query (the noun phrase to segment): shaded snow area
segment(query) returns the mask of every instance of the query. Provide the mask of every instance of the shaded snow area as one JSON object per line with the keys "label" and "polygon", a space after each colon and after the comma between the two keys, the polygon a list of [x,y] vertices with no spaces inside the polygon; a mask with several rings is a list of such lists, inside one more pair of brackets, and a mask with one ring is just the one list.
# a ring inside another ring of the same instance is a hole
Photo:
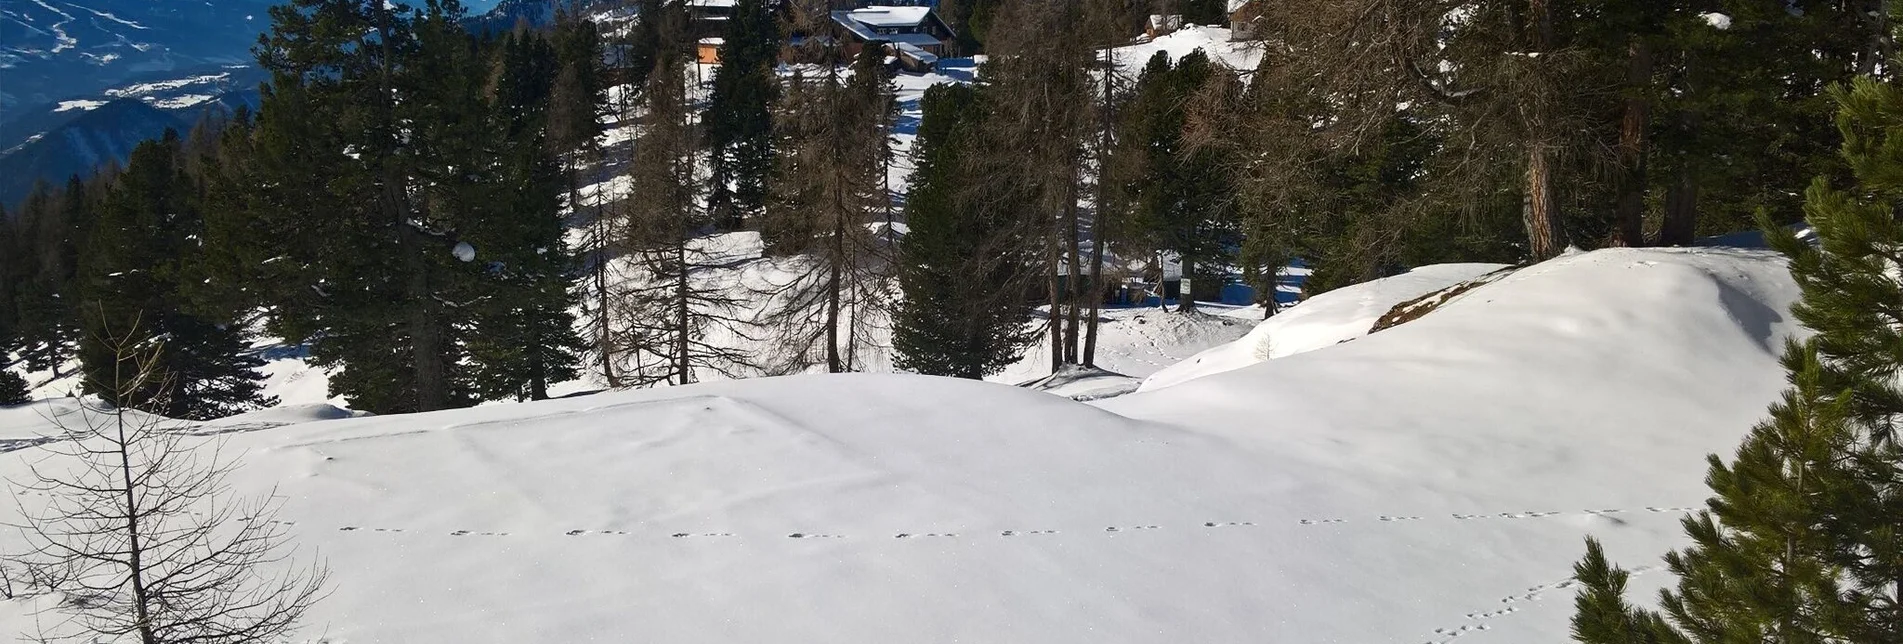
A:
{"label": "shaded snow area", "polygon": [[1240,340],[1209,349],[1152,375],[1143,382],[1142,390],[1152,391],[1209,375],[1238,369],[1267,360],[1281,358],[1342,343],[1367,335],[1377,320],[1397,305],[1506,267],[1498,264],[1448,264],[1423,267],[1404,274],[1342,288],[1313,297],[1257,326]]}
{"label": "shaded snow area", "polygon": [[[1605,540],[1611,557],[1636,570],[1634,597],[1665,584],[1658,556],[1683,542],[1676,520],[1705,497],[1703,456],[1729,452],[1781,389],[1777,343],[1798,330],[1785,313],[1797,295],[1782,259],[1764,251],[1615,249],[1562,257],[1479,286],[1415,321],[1382,332],[1094,404],[998,384],[899,375],[789,376],[414,415],[325,420],[220,434],[228,453],[245,453],[236,488],[284,495],[291,534],[330,563],[336,591],[311,614],[306,636],[336,643],[703,642],[1299,642],[1511,644],[1566,641],[1573,594],[1568,577],[1589,533]],[[55,598],[0,602],[0,634],[31,630],[33,607],[53,608]],[[28,438],[47,429],[37,407],[0,411],[3,437]],[[22,477],[33,452],[0,453],[0,475]],[[1344,300],[1334,324],[1366,316]],[[17,534],[0,531],[0,549],[18,548]]]}

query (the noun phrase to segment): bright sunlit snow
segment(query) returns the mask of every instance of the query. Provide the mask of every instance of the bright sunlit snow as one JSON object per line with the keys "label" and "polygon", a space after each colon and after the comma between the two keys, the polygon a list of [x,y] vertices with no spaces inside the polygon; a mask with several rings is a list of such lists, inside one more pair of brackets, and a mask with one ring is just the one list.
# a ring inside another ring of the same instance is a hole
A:
{"label": "bright sunlit snow", "polygon": [[[1094,404],[998,384],[898,375],[794,376],[402,416],[318,420],[348,414],[315,406],[227,421],[226,450],[245,453],[238,488],[286,496],[284,519],[303,547],[329,560],[337,591],[313,612],[306,637],[337,643],[706,642],[1440,642],[1517,644],[1564,641],[1572,605],[1571,568],[1588,533],[1605,539],[1610,556],[1637,569],[1635,597],[1664,582],[1657,556],[1682,543],[1677,518],[1705,498],[1703,456],[1731,450],[1781,388],[1777,343],[1797,330],[1785,311],[1797,294],[1781,258],[1762,250],[1598,250],[1534,265],[1469,291],[1420,319],[1380,333]],[[0,438],[28,438],[47,430],[42,405],[0,411]],[[0,602],[0,633],[30,633],[45,599]],[[1305,325],[1347,327],[1377,306],[1333,306],[1317,297]],[[0,454],[0,474],[20,477],[33,451]]]}

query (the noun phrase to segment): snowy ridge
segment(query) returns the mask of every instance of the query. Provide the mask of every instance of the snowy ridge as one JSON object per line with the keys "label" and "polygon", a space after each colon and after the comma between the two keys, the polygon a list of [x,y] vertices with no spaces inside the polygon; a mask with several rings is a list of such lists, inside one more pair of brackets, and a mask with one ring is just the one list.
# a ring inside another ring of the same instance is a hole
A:
{"label": "snowy ridge", "polygon": [[1399,304],[1503,268],[1496,264],[1449,264],[1424,267],[1399,275],[1337,289],[1314,297],[1265,321],[1238,341],[1210,349],[1146,378],[1141,390],[1153,391],[1212,374],[1238,369],[1267,360],[1277,359],[1342,343],[1367,335],[1378,319]]}
{"label": "snowy ridge", "polygon": [[[1001,385],[899,375],[795,376],[411,415],[334,420],[222,435],[229,449],[246,452],[239,488],[284,494],[288,529],[330,561],[339,591],[317,609],[309,632],[339,643],[564,642],[643,640],[678,642],[1354,642],[1515,643],[1564,641],[1571,607],[1570,568],[1589,532],[1605,540],[1610,556],[1638,570],[1635,597],[1664,582],[1655,557],[1680,543],[1677,517],[1703,500],[1703,455],[1729,451],[1779,391],[1778,338],[1799,331],[1783,313],[1797,295],[1780,258],[1759,250],[1602,250],[1535,265],[1455,300],[1417,321],[1357,340],[1092,405]],[[0,632],[31,628],[30,610],[54,606],[54,597],[0,603]],[[29,410],[0,412],[0,432],[34,429]],[[0,475],[19,476],[25,459],[0,455]]]}

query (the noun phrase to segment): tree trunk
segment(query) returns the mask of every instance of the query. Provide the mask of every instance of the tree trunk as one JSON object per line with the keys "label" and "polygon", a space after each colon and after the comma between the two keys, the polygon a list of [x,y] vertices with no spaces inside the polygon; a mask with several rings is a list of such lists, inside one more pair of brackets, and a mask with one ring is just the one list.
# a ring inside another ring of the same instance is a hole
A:
{"label": "tree trunk", "polygon": [[1695,175],[1687,164],[1681,163],[1676,170],[1671,184],[1668,188],[1665,199],[1666,210],[1659,237],[1659,244],[1663,246],[1690,246],[1696,236],[1698,188]]}
{"label": "tree trunk", "polygon": [[691,384],[691,377],[690,286],[687,247],[687,235],[683,232],[675,245],[674,252],[676,264],[675,285],[675,330],[674,365],[676,384]]}
{"label": "tree trunk", "polygon": [[1637,247],[1644,245],[1644,199],[1647,182],[1648,129],[1650,101],[1649,88],[1653,65],[1649,45],[1641,38],[1635,37],[1629,47],[1626,91],[1618,152],[1622,173],[1618,186],[1613,246]]}
{"label": "tree trunk", "polygon": [[[121,482],[124,487],[125,518],[128,539],[127,548],[127,578],[132,591],[139,636],[141,644],[161,644],[153,630],[150,612],[150,600],[145,575],[143,534],[140,519],[148,513],[141,507],[137,492],[137,484],[132,472],[129,439],[126,429],[125,407],[118,407],[114,410],[117,438],[116,445],[119,459]],[[124,377],[120,372],[124,351],[115,357],[113,389],[120,399],[125,397]]]}
{"label": "tree trunk", "polygon": [[1082,277],[1080,254],[1079,214],[1077,204],[1077,181],[1079,174],[1073,164],[1068,186],[1065,207],[1065,221],[1067,236],[1067,272],[1066,291],[1067,309],[1065,343],[1065,362],[1075,364],[1079,363],[1080,315],[1078,299],[1085,290],[1085,286],[1080,284]]}
{"label": "tree trunk", "polygon": [[1549,259],[1558,255],[1565,246],[1564,234],[1558,224],[1557,202],[1552,183],[1552,149],[1545,143],[1534,143],[1529,146],[1529,155],[1523,206],[1524,223],[1532,259],[1536,261]]}
{"label": "tree trunk", "polygon": [[1052,372],[1056,373],[1064,362],[1063,325],[1061,315],[1062,302],[1060,284],[1062,276],[1060,270],[1059,236],[1061,232],[1058,228],[1060,217],[1052,216],[1051,227],[1046,240],[1046,260],[1049,270],[1048,299],[1049,303],[1048,326],[1051,353],[1050,360]]}
{"label": "tree trunk", "polygon": [[400,233],[407,243],[402,244],[408,271],[406,294],[411,304],[410,327],[417,411],[431,411],[449,408],[446,364],[444,359],[446,346],[441,329],[438,324],[440,304],[431,293],[426,244],[420,238],[423,234],[405,223]]}
{"label": "tree trunk", "polygon": [[838,342],[841,304],[842,266],[845,260],[844,241],[846,234],[846,209],[840,198],[840,191],[836,187],[833,191],[834,221],[828,271],[826,323],[825,331],[828,372],[839,373],[843,371]]}
{"label": "tree trunk", "polygon": [[[430,289],[427,253],[429,245],[409,219],[406,175],[388,156],[381,160],[384,209],[395,232],[407,274],[405,295],[411,308],[408,322],[417,411],[432,411],[449,407],[443,337],[435,324],[437,304]],[[377,13],[379,38],[382,47],[381,92],[382,123],[394,134],[398,125],[393,103],[393,56],[389,6],[380,4]]]}
{"label": "tree trunk", "polygon": [[596,342],[599,355],[599,367],[606,386],[610,388],[618,388],[622,386],[613,367],[613,350],[607,279],[607,266],[609,259],[606,224],[602,219],[602,209],[596,204],[593,226],[595,240],[594,263],[592,270],[592,280],[596,302],[597,334]]}
{"label": "tree trunk", "polygon": [[1115,118],[1114,86],[1116,73],[1111,51],[1106,48],[1104,63],[1103,103],[1100,107],[1100,124],[1096,195],[1093,211],[1090,279],[1089,306],[1081,364],[1093,367],[1099,332],[1099,318],[1103,298],[1102,279],[1106,238],[1109,195],[1108,185],[1109,151],[1113,141]]}
{"label": "tree trunk", "polygon": [[1196,308],[1196,303],[1192,289],[1197,281],[1193,277],[1195,263],[1185,256],[1181,260],[1181,270],[1179,292],[1179,304],[1178,311],[1184,313],[1193,312]]}

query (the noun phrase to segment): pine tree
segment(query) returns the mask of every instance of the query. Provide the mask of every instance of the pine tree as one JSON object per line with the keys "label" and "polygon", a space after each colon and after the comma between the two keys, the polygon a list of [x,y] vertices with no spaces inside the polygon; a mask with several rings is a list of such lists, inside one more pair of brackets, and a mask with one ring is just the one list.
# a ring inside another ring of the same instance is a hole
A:
{"label": "pine tree", "polygon": [[1188,139],[1193,119],[1206,119],[1235,109],[1233,104],[1239,85],[1232,74],[1197,49],[1173,64],[1167,53],[1160,52],[1146,64],[1129,112],[1124,146],[1132,180],[1124,188],[1134,202],[1136,223],[1151,248],[1172,254],[1182,262],[1182,274],[1191,287],[1180,296],[1181,311],[1194,310],[1196,298],[1214,295],[1216,290],[1199,290],[1202,285],[1215,283],[1212,267],[1228,264],[1237,241],[1237,204],[1228,147],[1205,135],[1193,142]]}
{"label": "pine tree", "polygon": [[733,231],[763,212],[770,190],[768,185],[774,164],[772,108],[777,99],[778,85],[774,69],[781,40],[779,29],[766,0],[738,0],[719,51],[721,64],[714,77],[711,97],[704,117],[711,176],[709,206],[718,225]]}
{"label": "pine tree", "polygon": [[13,290],[16,321],[23,359],[29,369],[59,371],[72,356],[80,335],[77,284],[78,256],[90,226],[89,212],[95,207],[93,195],[78,177],[71,177],[64,191],[57,192],[45,184],[39,184],[23,204],[17,224],[24,251],[22,266]]}
{"label": "pine tree", "polygon": [[272,306],[272,327],[283,338],[311,341],[313,363],[332,369],[331,388],[358,408],[379,412],[425,411],[470,404],[477,398],[466,354],[466,337],[489,265],[488,254],[507,255],[505,248],[476,249],[469,240],[496,239],[483,228],[500,220],[496,190],[506,182],[499,166],[500,136],[483,99],[489,68],[460,24],[463,8],[455,1],[430,2],[420,11],[374,1],[302,0],[273,9],[273,29],[259,55],[274,77],[264,96],[256,137],[259,189],[254,216],[266,219],[274,257],[284,258]]}
{"label": "pine tree", "polygon": [[475,384],[484,398],[546,399],[549,385],[575,379],[582,342],[574,335],[571,308],[576,299],[567,287],[574,272],[565,241],[561,205],[567,184],[548,139],[552,91],[560,73],[555,47],[538,35],[526,34],[505,39],[494,107],[501,128],[500,181],[493,202],[498,207],[485,223],[462,239],[482,250],[487,268],[481,301],[473,306],[475,324],[468,334]]}
{"label": "pine tree", "polygon": [[1783,362],[1793,384],[1765,421],[1753,429],[1730,462],[1711,456],[1708,481],[1716,496],[1683,524],[1694,545],[1666,557],[1679,585],[1660,598],[1667,619],[1625,604],[1620,597],[1624,572],[1609,567],[1595,543],[1578,569],[1584,586],[1574,621],[1576,638],[1589,643],[1662,642],[1893,642],[1903,640],[1903,532],[1895,518],[1903,514],[1903,455],[1894,426],[1903,410],[1903,390],[1895,378],[1903,368],[1903,331],[1898,331],[1893,303],[1903,298],[1894,249],[1903,244],[1903,230],[1893,216],[1903,190],[1903,90],[1866,78],[1833,93],[1843,108],[1837,122],[1845,140],[1843,154],[1858,181],[1853,189],[1839,189],[1820,178],[1807,193],[1806,213],[1821,244],[1814,247],[1764,220],[1774,244],[1792,258],[1791,271],[1803,293],[1792,314],[1818,334],[1808,341],[1788,341]]}
{"label": "pine tree", "polygon": [[915,170],[904,210],[910,230],[901,243],[898,276],[903,297],[895,315],[893,336],[898,368],[925,374],[977,379],[995,373],[1017,360],[1037,334],[1026,326],[1030,315],[1023,298],[1036,274],[1020,237],[1021,222],[1005,220],[999,209],[974,207],[967,186],[979,181],[978,167],[969,159],[984,152],[980,146],[984,115],[976,90],[962,85],[938,85],[928,89],[920,103],[923,115],[913,154]]}
{"label": "pine tree", "polygon": [[[138,146],[97,216],[82,263],[85,335],[80,348],[87,392],[114,404],[125,404],[168,417],[203,420],[244,412],[275,403],[261,395],[261,360],[251,353],[242,326],[231,320],[213,320],[191,314],[180,283],[188,278],[192,255],[199,253],[203,223],[195,180],[183,171],[180,138],[169,129],[162,139]],[[162,345],[152,366],[168,374],[169,383],[147,382],[148,389],[129,393],[114,385],[113,374],[129,357],[116,350],[116,342],[130,338]]]}
{"label": "pine tree", "polygon": [[0,407],[20,405],[31,402],[30,393],[26,382],[22,377],[10,370],[0,368]]}

